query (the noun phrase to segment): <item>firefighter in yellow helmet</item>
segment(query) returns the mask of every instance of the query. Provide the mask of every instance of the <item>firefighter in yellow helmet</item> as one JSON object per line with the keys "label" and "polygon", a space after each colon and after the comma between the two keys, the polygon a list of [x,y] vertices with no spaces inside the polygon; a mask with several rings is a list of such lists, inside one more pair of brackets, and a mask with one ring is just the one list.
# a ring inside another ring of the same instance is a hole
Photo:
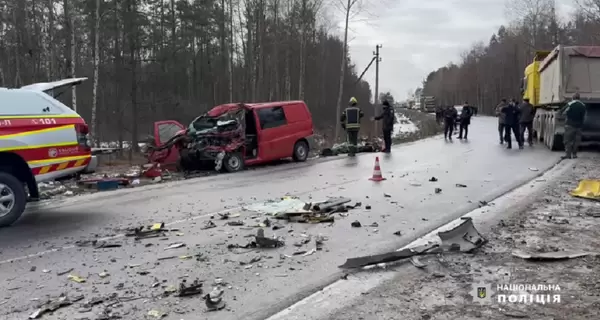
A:
{"label": "firefighter in yellow helmet", "polygon": [[357,149],[358,139],[358,135],[360,128],[360,120],[364,115],[358,106],[357,98],[353,97],[349,100],[349,105],[343,112],[340,119],[342,127],[347,133],[347,139],[349,146],[349,156],[355,156]]}

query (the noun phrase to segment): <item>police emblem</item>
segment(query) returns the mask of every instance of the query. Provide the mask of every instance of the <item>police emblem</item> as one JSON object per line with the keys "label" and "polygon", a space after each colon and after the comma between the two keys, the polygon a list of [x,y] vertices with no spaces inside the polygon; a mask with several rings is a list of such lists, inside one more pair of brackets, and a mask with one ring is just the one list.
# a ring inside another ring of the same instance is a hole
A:
{"label": "police emblem", "polygon": [[478,287],[477,290],[477,297],[481,299],[482,299],[486,298],[487,292],[486,288],[484,287]]}

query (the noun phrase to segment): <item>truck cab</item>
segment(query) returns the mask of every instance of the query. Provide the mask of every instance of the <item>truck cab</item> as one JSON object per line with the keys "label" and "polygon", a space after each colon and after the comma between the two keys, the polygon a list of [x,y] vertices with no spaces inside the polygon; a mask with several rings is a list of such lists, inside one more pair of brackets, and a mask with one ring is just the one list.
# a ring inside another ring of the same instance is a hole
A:
{"label": "truck cab", "polygon": [[88,137],[88,127],[84,120],[75,112],[56,99],[60,93],[86,80],[88,78],[76,78],[47,83],[37,83],[16,89],[0,88],[0,227],[10,226],[23,214],[27,200],[36,200],[40,197],[37,186],[38,182],[60,179],[85,170],[92,171],[96,165],[91,153],[91,147]]}

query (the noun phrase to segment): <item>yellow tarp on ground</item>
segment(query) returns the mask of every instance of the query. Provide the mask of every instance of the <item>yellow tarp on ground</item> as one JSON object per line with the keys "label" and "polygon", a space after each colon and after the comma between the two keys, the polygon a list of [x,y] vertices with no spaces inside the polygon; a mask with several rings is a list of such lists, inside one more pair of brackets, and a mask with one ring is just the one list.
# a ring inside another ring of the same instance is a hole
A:
{"label": "yellow tarp on ground", "polygon": [[572,196],[577,197],[595,200],[600,200],[600,180],[581,180],[577,188],[570,193]]}

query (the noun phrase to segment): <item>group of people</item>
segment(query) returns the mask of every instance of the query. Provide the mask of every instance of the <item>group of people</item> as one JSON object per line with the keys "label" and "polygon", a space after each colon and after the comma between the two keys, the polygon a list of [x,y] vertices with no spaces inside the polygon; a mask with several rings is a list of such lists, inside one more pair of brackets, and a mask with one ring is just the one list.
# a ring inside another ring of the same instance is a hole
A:
{"label": "group of people", "polygon": [[[359,131],[360,129],[360,122],[364,115],[363,111],[359,108],[357,99],[352,97],[347,108],[343,112],[340,118],[342,128],[346,131],[349,147],[349,156],[355,156],[357,148]],[[382,121],[382,129],[384,144],[384,153],[391,153],[392,140],[392,136],[395,120],[394,110],[386,99],[382,104],[384,109],[380,115],[371,118],[372,121]]]}
{"label": "group of people", "polygon": [[471,119],[476,112],[475,108],[465,102],[459,114],[458,110],[453,106],[440,107],[436,111],[436,116],[438,123],[443,120],[444,126],[444,136],[446,140],[452,141],[452,137],[455,130],[459,130],[458,139],[468,139],[469,127],[471,123]]}
{"label": "group of people", "polygon": [[495,112],[498,119],[498,131],[500,144],[507,143],[507,149],[512,149],[512,141],[511,137],[513,134],[520,149],[524,149],[525,131],[528,133],[527,140],[529,145],[533,146],[533,121],[535,113],[534,107],[530,104],[529,99],[525,98],[521,104],[517,104],[516,99],[511,99],[508,103],[506,99],[502,99],[496,108]]}

